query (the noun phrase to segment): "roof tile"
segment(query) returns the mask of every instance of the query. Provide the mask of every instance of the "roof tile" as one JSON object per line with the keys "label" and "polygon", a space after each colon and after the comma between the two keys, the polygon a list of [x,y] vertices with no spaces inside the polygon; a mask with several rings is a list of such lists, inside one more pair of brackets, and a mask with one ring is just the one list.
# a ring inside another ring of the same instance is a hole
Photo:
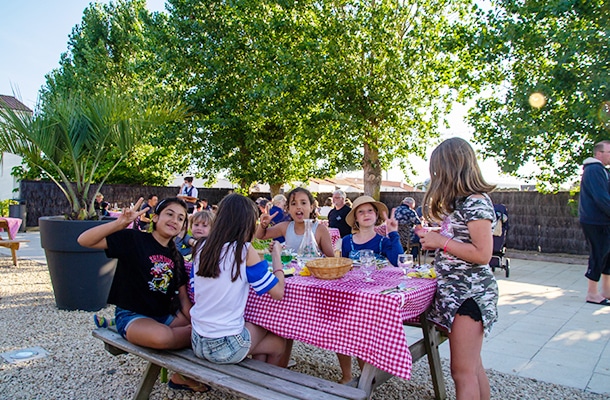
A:
{"label": "roof tile", "polygon": [[12,96],[4,95],[0,95],[0,107],[2,107],[12,109],[18,111],[25,111],[30,113],[34,112],[30,109],[20,101],[14,97]]}

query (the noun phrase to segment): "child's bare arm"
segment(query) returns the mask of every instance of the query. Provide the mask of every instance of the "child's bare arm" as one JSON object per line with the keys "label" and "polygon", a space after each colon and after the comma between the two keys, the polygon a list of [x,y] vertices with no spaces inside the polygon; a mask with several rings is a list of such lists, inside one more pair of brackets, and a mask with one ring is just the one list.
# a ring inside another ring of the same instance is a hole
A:
{"label": "child's bare arm", "polygon": [[189,321],[191,320],[190,311],[193,305],[191,302],[187,292],[187,285],[184,285],[179,288],[179,296],[181,307],[181,312],[187,317]]}
{"label": "child's bare arm", "polygon": [[423,249],[440,249],[448,252],[465,261],[480,264],[487,264],[491,258],[493,250],[493,239],[491,231],[491,220],[482,219],[469,222],[467,224],[472,243],[464,243],[444,236],[436,232],[431,232],[423,233],[420,240]]}
{"label": "child's bare arm", "polygon": [[139,216],[143,215],[149,208],[139,211],[135,210],[139,210],[144,198],[140,198],[136,204],[131,208],[125,210],[117,220],[107,223],[99,225],[89,229],[81,234],[77,240],[80,245],[86,247],[100,249],[106,249],[107,247],[106,237],[113,233],[127,228]]}
{"label": "child's bare arm", "polygon": [[272,267],[274,276],[278,279],[278,283],[272,288],[268,292],[271,297],[276,300],[279,300],[283,298],[285,285],[285,280],[281,259],[282,245],[278,241],[274,241],[274,246],[272,252]]}
{"label": "child's bare arm", "polygon": [[316,230],[317,241],[321,252],[327,257],[334,257],[334,249],[332,245],[332,241],[328,229],[324,225],[319,224]]}

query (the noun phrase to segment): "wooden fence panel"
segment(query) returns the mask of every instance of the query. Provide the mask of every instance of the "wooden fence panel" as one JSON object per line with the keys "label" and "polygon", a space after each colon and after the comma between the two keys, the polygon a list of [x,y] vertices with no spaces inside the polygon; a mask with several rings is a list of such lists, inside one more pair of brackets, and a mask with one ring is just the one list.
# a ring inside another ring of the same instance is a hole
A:
{"label": "wooden fence panel", "polygon": [[[498,191],[490,194],[494,203],[504,204],[508,208],[509,226],[506,242],[508,248],[548,253],[588,254],[588,248],[573,207],[569,205],[570,196],[568,192],[560,192],[556,194],[541,194],[536,192]],[[39,216],[63,214],[69,212],[68,203],[64,196],[54,183],[39,181],[22,181],[20,185],[21,198],[26,201],[28,227],[37,226]],[[152,193],[156,194],[160,199],[174,196],[179,192],[179,187],[148,187],[129,185],[116,185],[106,184],[102,190],[106,201],[121,208],[127,206],[141,196],[145,198]],[[382,192],[380,198],[390,209],[399,205],[404,197],[413,197],[418,205],[423,202],[424,192]],[[200,198],[207,198],[210,204],[217,204],[226,194],[230,193],[231,189],[218,189],[198,188]],[[321,206],[332,193],[317,193],[316,198]],[[254,200],[259,197],[271,198],[269,193],[253,193],[248,196]],[[348,192],[348,197],[353,201],[361,194]]]}

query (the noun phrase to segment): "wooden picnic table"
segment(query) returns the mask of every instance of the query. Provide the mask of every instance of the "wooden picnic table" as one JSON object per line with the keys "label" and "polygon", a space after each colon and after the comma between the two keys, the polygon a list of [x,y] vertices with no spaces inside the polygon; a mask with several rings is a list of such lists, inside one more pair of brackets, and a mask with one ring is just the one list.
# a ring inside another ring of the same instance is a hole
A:
{"label": "wooden picnic table", "polygon": [[[372,274],[374,282],[364,282],[364,273],[355,268],[342,278],[334,280],[321,280],[314,277],[296,276],[287,278],[284,299],[277,301],[266,295],[258,296],[251,289],[245,313],[246,320],[263,327],[283,337],[300,341],[331,351],[358,357],[366,363],[357,386],[363,389],[371,396],[374,389],[392,376],[410,380],[413,361],[427,354],[437,399],[442,399],[446,396],[438,352],[438,346],[443,340],[434,327],[425,320],[425,314],[433,299],[436,289],[436,281],[427,279],[401,280],[402,273],[397,268],[387,267]],[[407,342],[403,325],[421,326],[425,338],[410,346]],[[406,282],[407,289],[382,294],[385,289],[397,287],[401,282]]]}

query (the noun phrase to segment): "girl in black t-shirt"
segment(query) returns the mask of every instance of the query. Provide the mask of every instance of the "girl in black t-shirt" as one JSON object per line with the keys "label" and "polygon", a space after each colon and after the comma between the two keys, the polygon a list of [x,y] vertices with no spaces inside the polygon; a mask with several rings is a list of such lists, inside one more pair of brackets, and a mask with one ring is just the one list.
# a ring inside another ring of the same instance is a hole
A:
{"label": "girl in black t-shirt", "polygon": [[159,349],[170,349],[186,347],[190,344],[189,310],[191,305],[186,296],[184,265],[183,258],[176,249],[173,239],[187,223],[186,203],[177,198],[166,199],[158,204],[153,219],[153,233],[147,233],[131,229],[127,229],[136,218],[146,212],[147,208],[139,211],[143,200],[141,197],[132,208],[125,210],[117,220],[91,228],[80,235],[77,242],[85,247],[104,249],[109,257],[118,259],[117,267],[109,297],[109,303],[117,305],[116,322],[118,331],[129,341],[136,344]]}
{"label": "girl in black t-shirt", "polygon": [[[152,221],[153,226],[152,233],[142,232],[135,229],[126,229],[149,208],[140,209],[144,198],[140,198],[132,208],[125,210],[119,218],[111,222],[94,227],[81,234],[77,240],[81,246],[105,250],[108,257],[118,259],[117,266],[108,301],[116,306],[115,315],[117,331],[131,343],[157,349],[178,349],[190,346],[191,338],[190,311],[192,305],[188,297],[186,288],[187,278],[184,268],[184,260],[175,245],[174,238],[187,225],[187,207],[185,202],[178,198],[169,198],[162,201],[156,207]],[[170,382],[170,387],[200,391],[206,391],[208,387],[174,373]]]}

